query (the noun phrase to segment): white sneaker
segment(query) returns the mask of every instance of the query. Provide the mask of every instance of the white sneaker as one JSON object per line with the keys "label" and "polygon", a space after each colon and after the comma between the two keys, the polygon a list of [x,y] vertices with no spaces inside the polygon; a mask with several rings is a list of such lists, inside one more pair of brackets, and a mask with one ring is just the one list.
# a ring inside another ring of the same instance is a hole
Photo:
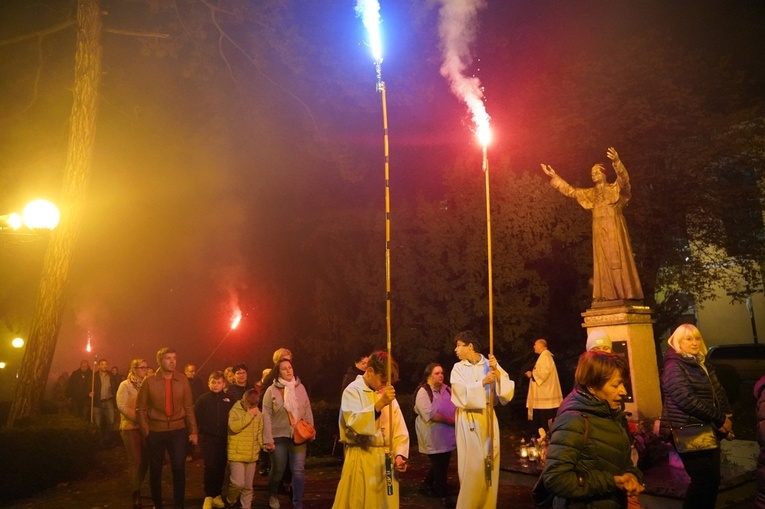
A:
{"label": "white sneaker", "polygon": [[270,496],[269,499],[269,505],[270,509],[280,509],[280,504],[278,498],[274,496]]}
{"label": "white sneaker", "polygon": [[[222,509],[226,507],[225,503],[220,495],[219,495],[212,499],[212,507],[216,509]],[[203,509],[208,509],[205,507],[203,507]]]}
{"label": "white sneaker", "polygon": [[213,497],[205,497],[203,504],[202,509],[213,509]]}

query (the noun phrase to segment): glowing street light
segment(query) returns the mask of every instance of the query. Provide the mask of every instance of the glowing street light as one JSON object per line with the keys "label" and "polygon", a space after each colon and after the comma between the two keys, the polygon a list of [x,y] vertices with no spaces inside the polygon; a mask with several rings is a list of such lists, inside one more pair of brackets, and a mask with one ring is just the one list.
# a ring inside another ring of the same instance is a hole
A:
{"label": "glowing street light", "polygon": [[12,340],[11,344],[14,348],[19,349],[23,347],[25,343],[23,339],[19,337],[17,337]]}
{"label": "glowing street light", "polygon": [[60,214],[58,209],[52,202],[45,200],[39,199],[33,201],[26,205],[21,214],[14,212],[0,216],[0,232],[10,229],[12,233],[25,229],[35,232],[43,230],[52,230],[58,225],[60,218]]}
{"label": "glowing street light", "polygon": [[24,225],[33,230],[39,229],[48,230],[52,230],[58,225],[60,218],[60,214],[58,208],[52,202],[45,200],[40,199],[30,202],[24,209],[22,215]]}

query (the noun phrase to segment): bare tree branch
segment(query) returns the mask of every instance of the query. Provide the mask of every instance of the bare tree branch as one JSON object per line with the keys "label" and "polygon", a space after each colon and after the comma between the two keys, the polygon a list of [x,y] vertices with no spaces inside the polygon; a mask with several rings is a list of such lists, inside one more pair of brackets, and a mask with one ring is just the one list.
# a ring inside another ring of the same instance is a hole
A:
{"label": "bare tree branch", "polygon": [[39,38],[41,39],[45,37],[64,30],[75,25],[75,19],[68,19],[66,20],[47,28],[8,39],[0,40],[0,47],[8,45],[14,44],[35,38]]}
{"label": "bare tree branch", "polygon": [[[246,58],[258,72],[262,76],[273,85],[291,97],[303,106],[311,119],[314,128],[317,134],[321,134],[320,133],[316,120],[310,107],[300,98],[282,85],[278,83],[265,73],[262,70],[257,64],[254,58],[246,51],[221,27],[216,16],[216,11],[225,12],[214,6],[205,0],[200,0],[210,11],[210,17],[213,24],[219,32],[219,53],[227,67],[232,80],[236,83],[238,82],[234,75],[231,67],[224,53],[222,43],[225,39]],[[269,27],[261,24],[265,28]]]}

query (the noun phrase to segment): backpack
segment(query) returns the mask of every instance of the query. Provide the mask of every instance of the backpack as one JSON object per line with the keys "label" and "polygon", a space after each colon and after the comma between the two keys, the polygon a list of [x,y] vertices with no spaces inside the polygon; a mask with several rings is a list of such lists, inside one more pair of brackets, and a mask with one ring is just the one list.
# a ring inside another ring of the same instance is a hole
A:
{"label": "backpack", "polygon": [[[544,485],[542,474],[541,473],[532,491],[532,497],[537,508],[544,509],[552,508],[555,495],[549,492]],[[584,446],[588,442],[590,427],[589,420],[586,414],[581,414],[584,419],[585,424],[584,439]]]}
{"label": "backpack", "polygon": [[[417,395],[420,389],[424,388],[429,397],[431,404],[434,398],[432,388],[426,383],[420,385],[415,389],[412,401],[412,409],[415,410],[416,415],[416,401]],[[451,396],[451,390],[449,386],[445,384],[443,384],[448,394]]]}

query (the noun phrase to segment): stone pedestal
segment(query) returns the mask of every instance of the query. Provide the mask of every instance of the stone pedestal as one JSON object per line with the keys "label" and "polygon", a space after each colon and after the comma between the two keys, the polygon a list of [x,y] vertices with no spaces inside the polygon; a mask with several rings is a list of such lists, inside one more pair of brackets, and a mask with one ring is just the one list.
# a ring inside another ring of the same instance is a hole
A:
{"label": "stone pedestal", "polygon": [[659,375],[654,343],[651,312],[649,307],[629,302],[616,302],[609,306],[601,303],[582,314],[584,321],[583,326],[588,331],[597,328],[604,329],[612,340],[614,352],[626,356],[629,362],[631,385],[628,389],[632,396],[631,401],[627,402],[625,410],[631,413],[631,420],[654,419],[660,417],[662,408]]}

